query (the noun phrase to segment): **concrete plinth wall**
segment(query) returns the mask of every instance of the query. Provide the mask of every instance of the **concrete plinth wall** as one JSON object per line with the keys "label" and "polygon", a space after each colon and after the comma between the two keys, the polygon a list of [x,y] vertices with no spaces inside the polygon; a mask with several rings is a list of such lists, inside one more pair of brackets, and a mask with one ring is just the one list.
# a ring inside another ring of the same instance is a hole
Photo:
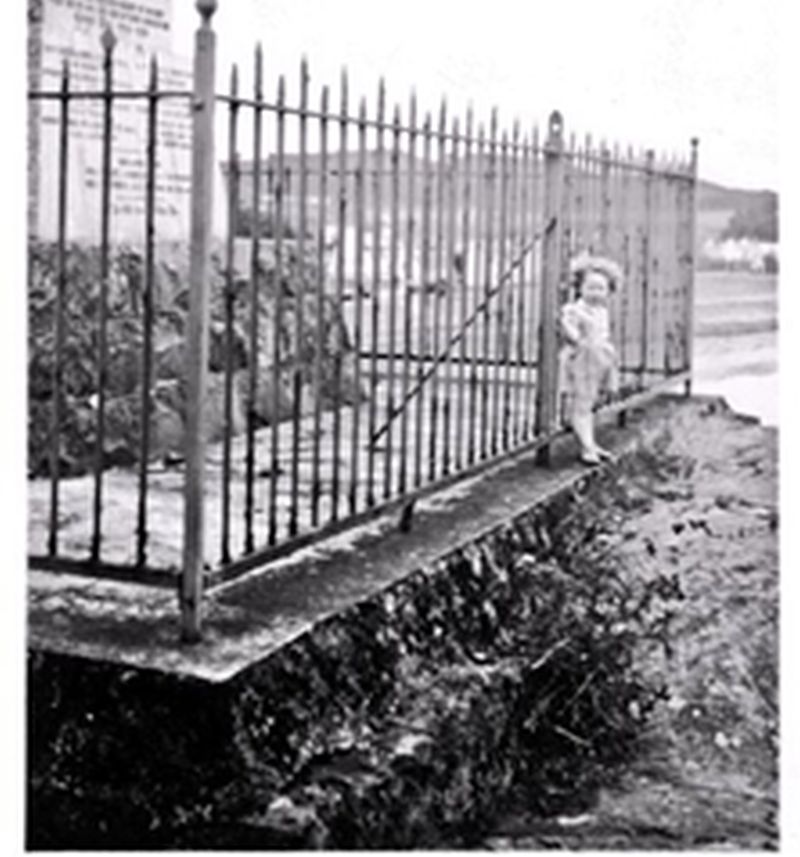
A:
{"label": "concrete plinth wall", "polygon": [[[619,515],[619,469],[639,466],[630,451],[609,469],[567,471],[558,487],[410,571],[314,621],[286,642],[229,675],[212,679],[187,671],[136,666],[128,659],[78,656],[38,645],[29,655],[29,789],[28,846],[34,848],[324,848],[427,847],[466,841],[536,760],[537,720],[547,716],[546,677],[585,608],[571,595],[565,561],[594,536],[589,522],[604,502],[610,515]],[[115,631],[124,646],[125,621]],[[628,436],[638,428],[630,419]]]}

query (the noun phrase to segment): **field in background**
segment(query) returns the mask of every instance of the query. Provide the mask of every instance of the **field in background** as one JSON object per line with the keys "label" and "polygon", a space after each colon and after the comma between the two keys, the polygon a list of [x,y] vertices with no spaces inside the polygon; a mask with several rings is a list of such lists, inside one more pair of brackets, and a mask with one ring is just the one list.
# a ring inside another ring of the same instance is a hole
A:
{"label": "field in background", "polygon": [[767,425],[778,425],[778,281],[775,275],[744,272],[700,272],[696,278],[695,323],[695,392],[723,395],[734,409],[757,416]]}

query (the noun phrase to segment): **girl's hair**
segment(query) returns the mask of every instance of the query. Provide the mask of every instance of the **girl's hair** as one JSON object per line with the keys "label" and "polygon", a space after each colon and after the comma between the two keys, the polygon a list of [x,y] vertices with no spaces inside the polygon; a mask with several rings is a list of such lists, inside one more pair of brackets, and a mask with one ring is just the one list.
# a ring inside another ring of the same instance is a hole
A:
{"label": "girl's hair", "polygon": [[586,276],[591,270],[603,274],[607,280],[610,294],[615,292],[618,284],[621,280],[621,271],[618,266],[613,260],[602,257],[593,257],[583,254],[574,258],[570,265],[570,272],[569,287],[576,299],[581,295],[582,286]]}

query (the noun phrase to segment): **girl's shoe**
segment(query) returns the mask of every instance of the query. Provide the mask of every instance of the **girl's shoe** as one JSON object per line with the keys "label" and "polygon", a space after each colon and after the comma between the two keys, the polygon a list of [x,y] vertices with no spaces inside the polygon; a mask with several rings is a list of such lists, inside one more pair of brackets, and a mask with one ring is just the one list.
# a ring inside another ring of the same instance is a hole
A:
{"label": "girl's shoe", "polygon": [[601,459],[597,452],[583,452],[580,456],[580,461],[587,465],[595,466],[601,464]]}

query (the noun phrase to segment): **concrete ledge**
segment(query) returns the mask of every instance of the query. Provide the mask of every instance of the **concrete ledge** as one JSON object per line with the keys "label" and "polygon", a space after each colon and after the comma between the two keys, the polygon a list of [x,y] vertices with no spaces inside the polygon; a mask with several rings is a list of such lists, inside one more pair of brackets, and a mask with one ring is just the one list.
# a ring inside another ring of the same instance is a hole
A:
{"label": "concrete ledge", "polygon": [[[519,764],[517,708],[534,690],[540,661],[556,643],[547,627],[523,660],[492,665],[514,628],[527,623],[554,590],[553,560],[566,543],[587,537],[578,515],[588,493],[614,478],[614,468],[588,470],[573,463],[568,442],[557,444],[551,469],[544,471],[525,456],[419,504],[411,533],[400,533],[394,521],[378,521],[263,572],[255,572],[215,591],[210,598],[206,640],[196,647],[178,646],[175,597],[141,587],[34,573],[31,579],[29,686],[29,846],[50,848],[119,847],[355,847],[365,831],[340,828],[357,811],[368,818],[373,843],[420,845],[431,830],[461,829],[502,794]],[[622,455],[640,439],[657,432],[675,408],[726,408],[721,402],[664,398],[631,417],[625,430],[607,427],[601,440]],[[401,805],[418,815],[394,826],[392,813]],[[416,805],[407,804],[420,776],[432,787],[417,788]]]}
{"label": "concrete ledge", "polygon": [[[525,451],[476,477],[467,477],[447,489],[416,502],[410,533],[400,532],[396,515],[385,516],[342,533],[214,589],[207,598],[204,641],[196,646],[181,646],[178,636],[179,617],[176,593],[153,587],[36,570],[29,571],[29,647],[35,651],[56,653],[194,677],[212,682],[225,681],[313,627],[317,622],[441,557],[569,487],[585,482],[593,472],[575,461],[574,443],[570,437],[556,440],[550,468],[537,467],[535,450]],[[657,421],[670,397],[665,397],[633,415],[624,430],[608,425],[601,432],[601,441],[618,454],[632,446],[641,420]]]}

